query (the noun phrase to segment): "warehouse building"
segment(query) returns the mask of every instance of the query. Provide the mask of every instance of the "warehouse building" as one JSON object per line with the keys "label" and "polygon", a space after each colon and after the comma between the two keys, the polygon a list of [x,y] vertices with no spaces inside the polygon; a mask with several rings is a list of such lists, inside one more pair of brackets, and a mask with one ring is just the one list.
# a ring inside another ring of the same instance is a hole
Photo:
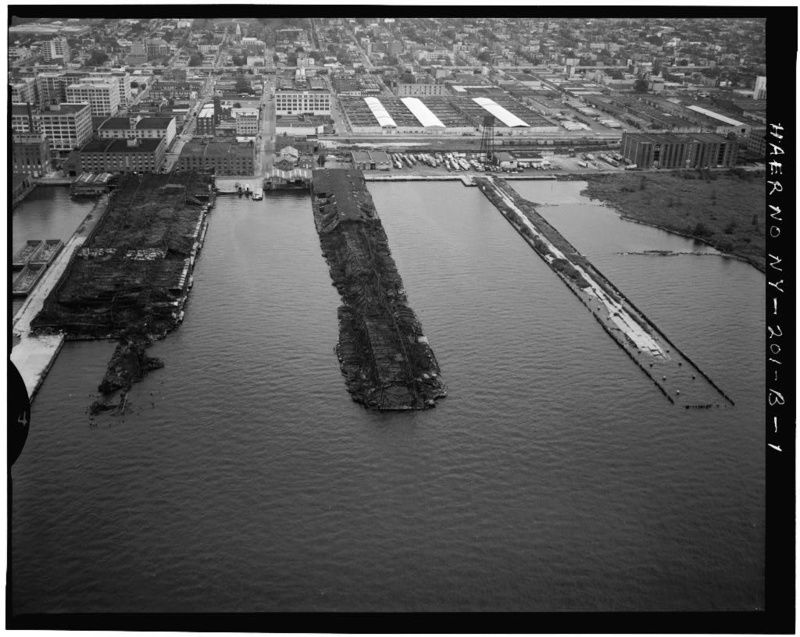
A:
{"label": "warehouse building", "polygon": [[324,91],[302,91],[280,90],[275,93],[276,114],[281,115],[286,115],[306,113],[316,115],[330,115],[331,111],[331,94]]}
{"label": "warehouse building", "polygon": [[46,137],[42,134],[28,133],[12,135],[12,142],[13,172],[16,173],[32,175],[36,177],[43,175],[48,171],[51,158],[49,144]]}
{"label": "warehouse building", "polygon": [[728,139],[712,133],[697,133],[685,135],[677,135],[669,133],[626,133],[622,136],[621,151],[625,158],[640,168],[684,168],[688,169],[722,167],[734,167],[738,156],[738,143],[733,139]]}
{"label": "warehouse building", "polygon": [[158,173],[163,165],[166,152],[166,142],[164,138],[157,139],[94,139],[87,143],[78,151],[77,156],[80,172],[107,173]]}
{"label": "warehouse building", "polygon": [[355,167],[361,170],[390,170],[392,165],[391,159],[385,151],[366,150],[361,151],[352,151],[352,157],[353,163]]}
{"label": "warehouse building", "polygon": [[120,90],[118,81],[105,81],[83,82],[71,84],[66,89],[66,97],[68,102],[77,103],[89,103],[93,116],[113,116],[120,109]]}
{"label": "warehouse building", "polygon": [[178,170],[193,170],[213,172],[217,175],[235,175],[242,176],[254,174],[254,146],[252,142],[242,143],[223,141],[213,141],[203,142],[193,141],[184,145],[178,163]]}
{"label": "warehouse building", "polygon": [[213,136],[215,131],[215,126],[217,119],[215,112],[215,105],[210,103],[204,105],[197,116],[195,133],[199,136]]}
{"label": "warehouse building", "polygon": [[176,134],[176,121],[174,117],[137,117],[116,117],[107,119],[98,128],[98,136],[102,139],[166,139],[167,149],[172,143]]}

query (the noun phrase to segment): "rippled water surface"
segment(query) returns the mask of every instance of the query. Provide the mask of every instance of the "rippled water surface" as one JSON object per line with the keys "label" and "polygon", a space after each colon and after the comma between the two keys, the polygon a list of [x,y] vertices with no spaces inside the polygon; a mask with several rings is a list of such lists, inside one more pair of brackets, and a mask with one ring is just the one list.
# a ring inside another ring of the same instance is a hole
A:
{"label": "rippled water surface", "polygon": [[693,250],[692,242],[628,221],[580,196],[581,183],[513,182],[523,195],[542,204],[541,211],[737,402],[732,409],[690,412],[672,407],[477,189],[450,183],[370,184],[409,298],[440,362],[450,393],[434,410],[409,414],[371,414],[349,399],[335,357],[338,297],[321,254],[307,197],[288,195],[256,201],[220,197],[212,217],[183,326],[151,350],[167,363],[131,391],[132,410],[123,417],[101,416],[92,425],[86,411],[114,344],[73,342],[64,348],[34,404],[31,434],[14,471],[13,541],[14,605],[19,612],[96,611],[447,610],[674,610],[753,609],[763,606],[763,275],[747,265],[713,256],[654,257],[617,254],[648,249]]}

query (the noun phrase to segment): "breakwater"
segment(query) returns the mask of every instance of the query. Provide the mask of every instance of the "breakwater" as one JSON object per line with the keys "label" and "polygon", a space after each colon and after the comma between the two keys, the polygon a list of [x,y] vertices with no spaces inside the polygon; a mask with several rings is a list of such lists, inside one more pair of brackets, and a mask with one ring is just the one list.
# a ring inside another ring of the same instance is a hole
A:
{"label": "breakwater", "polygon": [[343,301],[338,311],[339,339],[336,350],[347,388],[355,401],[377,410],[407,410],[434,407],[436,399],[447,395],[438,363],[416,316],[408,304],[401,279],[390,253],[387,238],[361,172],[347,169],[322,169],[314,172],[312,184],[312,204],[315,224],[324,256],[329,266],[332,279]]}
{"label": "breakwater", "polygon": [[623,294],[584,256],[536,211],[532,203],[524,199],[504,180],[488,177],[478,177],[475,181],[482,193],[491,201],[504,217],[559,277],[592,314],[601,326],[656,386],[672,404],[689,408],[710,408],[733,404],[733,400],[728,396],[682,352]]}

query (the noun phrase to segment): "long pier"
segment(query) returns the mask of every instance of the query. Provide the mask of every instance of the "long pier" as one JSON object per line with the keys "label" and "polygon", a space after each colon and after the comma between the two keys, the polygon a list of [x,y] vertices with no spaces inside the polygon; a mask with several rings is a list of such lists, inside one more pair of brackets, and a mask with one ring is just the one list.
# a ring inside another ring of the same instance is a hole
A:
{"label": "long pier", "polygon": [[408,303],[400,276],[390,252],[386,235],[360,171],[343,169],[324,169],[314,171],[312,186],[312,206],[315,224],[332,279],[343,301],[338,311],[340,334],[336,351],[348,390],[355,401],[377,410],[407,410],[433,407],[437,399],[446,395],[446,389],[440,375],[440,368],[418,319]]}
{"label": "long pier", "polygon": [[482,192],[535,251],[561,279],[590,312],[608,334],[649,378],[672,404],[688,408],[709,408],[733,405],[733,400],[728,396],[682,352],[621,292],[583,255],[537,212],[531,203],[523,198],[504,180],[491,177],[479,177],[474,180]]}
{"label": "long pier", "polygon": [[96,203],[37,284],[13,319],[13,333],[20,340],[13,348],[10,357],[23,379],[31,402],[63,346],[65,337],[61,334],[33,335],[31,331],[31,323],[41,310],[45,300],[61,279],[78,250],[90,237],[108,208],[109,195],[103,195]]}

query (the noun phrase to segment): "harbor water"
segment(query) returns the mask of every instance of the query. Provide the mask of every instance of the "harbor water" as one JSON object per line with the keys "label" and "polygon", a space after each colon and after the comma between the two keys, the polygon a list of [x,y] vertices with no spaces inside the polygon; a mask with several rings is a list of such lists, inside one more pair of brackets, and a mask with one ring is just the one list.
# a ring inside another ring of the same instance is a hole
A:
{"label": "harbor water", "polygon": [[[213,212],[182,327],[149,350],[166,364],[133,387],[125,415],[87,415],[114,343],[67,343],[35,400],[27,445],[13,469],[13,605],[15,612],[101,612],[348,611],[753,610],[764,604],[763,275],[750,266],[715,255],[659,257],[618,253],[654,250],[696,251],[691,241],[621,219],[614,211],[580,196],[580,182],[513,182],[520,192],[642,310],[737,403],[726,410],[681,410],[672,406],[478,190],[455,183],[375,183],[369,184],[409,299],[436,354],[450,393],[432,411],[375,414],[350,401],[335,355],[339,298],[322,257],[307,195],[271,195],[260,201],[221,196]],[[14,237],[24,236],[33,202],[56,211],[57,199],[28,201],[14,213]]]}
{"label": "harbor water", "polygon": [[[80,223],[91,210],[94,200],[90,199],[71,199],[69,188],[62,186],[37,186],[12,213],[12,228],[11,257],[23,247],[28,240],[60,239],[65,242],[70,238]],[[24,299],[13,299],[11,310],[14,315],[24,303]]]}

